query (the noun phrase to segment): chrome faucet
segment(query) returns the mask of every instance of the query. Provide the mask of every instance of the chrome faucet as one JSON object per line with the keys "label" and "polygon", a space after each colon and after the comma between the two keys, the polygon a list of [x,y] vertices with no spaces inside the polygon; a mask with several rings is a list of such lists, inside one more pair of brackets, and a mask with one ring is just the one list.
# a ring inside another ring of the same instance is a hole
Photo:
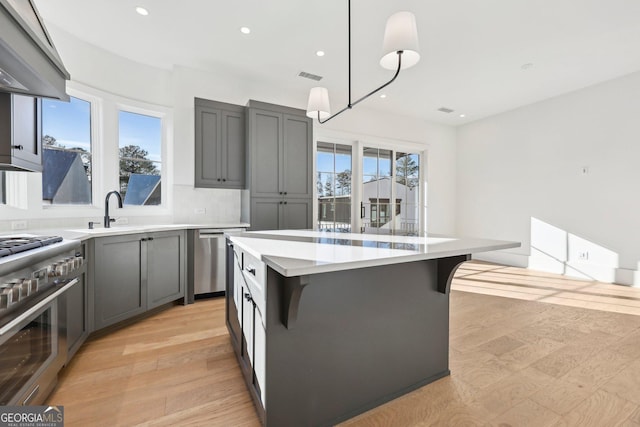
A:
{"label": "chrome faucet", "polygon": [[109,199],[111,195],[115,194],[117,198],[118,202],[118,207],[121,208],[123,207],[122,197],[120,193],[119,192],[114,190],[108,193],[107,194],[105,200],[105,204],[104,227],[106,228],[110,228],[110,224],[111,222],[115,222],[115,219],[110,218],[109,215]]}

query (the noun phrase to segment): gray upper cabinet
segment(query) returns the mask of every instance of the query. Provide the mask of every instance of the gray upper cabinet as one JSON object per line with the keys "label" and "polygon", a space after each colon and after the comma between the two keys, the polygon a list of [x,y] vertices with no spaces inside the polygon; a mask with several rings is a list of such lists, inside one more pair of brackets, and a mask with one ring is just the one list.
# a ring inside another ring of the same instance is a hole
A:
{"label": "gray upper cabinet", "polygon": [[245,185],[245,108],[241,106],[197,98],[195,98],[195,187],[242,189]]}
{"label": "gray upper cabinet", "polygon": [[250,100],[248,114],[248,142],[250,149],[248,173],[250,177],[251,189],[251,197],[278,197],[282,196],[307,198],[312,196],[312,120],[306,117],[304,111]]}
{"label": "gray upper cabinet", "polygon": [[248,105],[247,120],[248,163],[247,170],[247,180],[250,184],[250,220],[252,230],[279,229],[298,229],[311,228],[312,188],[313,179],[312,174],[312,120],[306,117],[303,110],[259,102],[251,100]]}
{"label": "gray upper cabinet", "polygon": [[0,92],[0,170],[11,170],[42,171],[41,99],[33,97]]}

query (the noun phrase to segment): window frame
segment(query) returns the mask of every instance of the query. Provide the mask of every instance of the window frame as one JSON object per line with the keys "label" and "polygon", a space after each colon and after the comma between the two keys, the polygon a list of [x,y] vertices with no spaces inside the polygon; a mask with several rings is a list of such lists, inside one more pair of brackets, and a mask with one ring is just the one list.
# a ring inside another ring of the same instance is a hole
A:
{"label": "window frame", "polygon": [[91,204],[62,204],[44,203],[42,196],[42,180],[40,181],[39,194],[40,205],[43,211],[55,211],[58,213],[70,216],[79,216],[77,211],[81,211],[83,215],[87,215],[86,210],[94,210],[97,206],[96,201],[99,200],[99,191],[101,187],[103,174],[102,164],[100,160],[100,155],[102,144],[102,131],[100,118],[103,112],[102,107],[102,99],[98,96],[70,86],[66,90],[68,95],[89,103],[89,115],[91,142]]}
{"label": "window frame", "polygon": [[[360,204],[362,200],[363,168],[363,148],[366,147],[392,151],[392,178],[394,182],[396,178],[395,161],[396,152],[412,153],[419,156],[419,216],[419,233],[424,233],[428,231],[428,200],[427,196],[428,180],[428,162],[430,146],[427,142],[422,143],[416,142],[373,137],[369,135],[363,135],[346,132],[329,130],[323,130],[314,134],[314,146],[313,153],[314,157],[313,176],[317,176],[316,164],[317,152],[317,143],[321,142],[346,145],[352,145],[352,184],[351,195],[352,199],[351,214],[352,222],[351,226],[354,232],[361,230],[362,222],[360,215]],[[313,217],[317,220],[318,216],[318,198],[316,186],[313,187],[314,207]]]}
{"label": "window frame", "polygon": [[97,147],[102,145],[100,140],[101,134],[98,119],[102,113],[102,107],[101,98],[76,89],[72,87],[67,87],[67,94],[71,97],[73,97],[89,103],[90,107],[90,123],[91,165],[92,170],[91,177],[91,204],[55,204],[44,203],[42,196],[43,189],[40,185],[40,202],[43,210],[55,209],[56,210],[74,210],[72,211],[91,209],[97,207],[96,202],[98,194],[98,188],[101,183],[102,175],[102,169],[100,163],[100,155],[96,156],[98,150]]}
{"label": "window frame", "polygon": [[92,152],[92,205],[66,205],[43,204],[42,195],[42,178],[40,173],[29,173],[9,172],[6,181],[6,205],[0,205],[0,217],[4,220],[23,219],[40,221],[42,227],[69,227],[72,222],[83,228],[87,225],[85,220],[102,222],[105,204],[104,199],[108,191],[119,188],[119,171],[118,122],[117,117],[119,109],[149,115],[162,116],[162,200],[162,205],[150,206],[140,206],[128,205],[122,209],[113,210],[112,215],[116,217],[164,217],[172,215],[174,171],[173,152],[173,109],[167,106],[142,102],[104,91],[70,80],[67,84],[67,94],[91,102],[91,130]]}
{"label": "window frame", "polygon": [[159,118],[161,122],[161,171],[160,175],[161,191],[161,203],[158,205],[127,205],[123,208],[135,214],[148,214],[153,212],[162,213],[169,213],[170,201],[171,194],[169,190],[171,176],[168,172],[169,168],[173,166],[171,160],[173,157],[170,152],[172,145],[170,142],[172,135],[171,131],[172,127],[172,118],[171,109],[166,107],[139,102],[129,100],[128,102],[116,102],[115,118],[116,124],[115,129],[116,143],[114,149],[115,150],[116,162],[115,166],[116,184],[115,188],[119,191],[120,187],[119,179],[120,175],[120,168],[119,163],[120,159],[119,148],[120,150],[119,128],[119,115],[120,111]]}

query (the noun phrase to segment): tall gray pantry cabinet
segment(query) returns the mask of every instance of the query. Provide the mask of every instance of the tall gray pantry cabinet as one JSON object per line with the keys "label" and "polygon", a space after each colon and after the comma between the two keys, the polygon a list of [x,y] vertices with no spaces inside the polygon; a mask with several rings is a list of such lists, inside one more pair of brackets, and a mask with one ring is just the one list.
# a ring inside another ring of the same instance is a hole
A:
{"label": "tall gray pantry cabinet", "polygon": [[312,129],[312,120],[306,116],[303,110],[251,100],[248,104],[247,117],[247,181],[250,186],[250,222],[252,230],[279,229],[301,229],[312,228],[312,207],[313,164],[312,149],[313,142]]}

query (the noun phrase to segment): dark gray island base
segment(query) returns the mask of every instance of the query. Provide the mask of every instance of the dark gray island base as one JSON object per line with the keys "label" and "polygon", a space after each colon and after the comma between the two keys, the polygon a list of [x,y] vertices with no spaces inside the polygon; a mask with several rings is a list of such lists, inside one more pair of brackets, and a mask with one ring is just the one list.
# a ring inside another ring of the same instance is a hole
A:
{"label": "dark gray island base", "polygon": [[[459,264],[469,259],[470,254],[290,277],[285,277],[264,263],[266,284],[263,289],[263,304],[248,285],[245,272],[255,269],[236,248],[234,255],[234,243],[229,239],[227,249],[227,324],[232,342],[262,422],[267,426],[330,426],[359,414],[449,374],[448,362],[449,340],[449,288],[453,274]],[[258,330],[264,325],[264,338],[258,333],[249,334],[250,344],[245,337],[248,318]],[[254,353],[264,347],[264,362],[259,362]],[[264,363],[264,374],[257,373],[254,366]],[[238,286],[242,287],[242,303],[237,304]],[[254,311],[247,317],[246,309]]]}

